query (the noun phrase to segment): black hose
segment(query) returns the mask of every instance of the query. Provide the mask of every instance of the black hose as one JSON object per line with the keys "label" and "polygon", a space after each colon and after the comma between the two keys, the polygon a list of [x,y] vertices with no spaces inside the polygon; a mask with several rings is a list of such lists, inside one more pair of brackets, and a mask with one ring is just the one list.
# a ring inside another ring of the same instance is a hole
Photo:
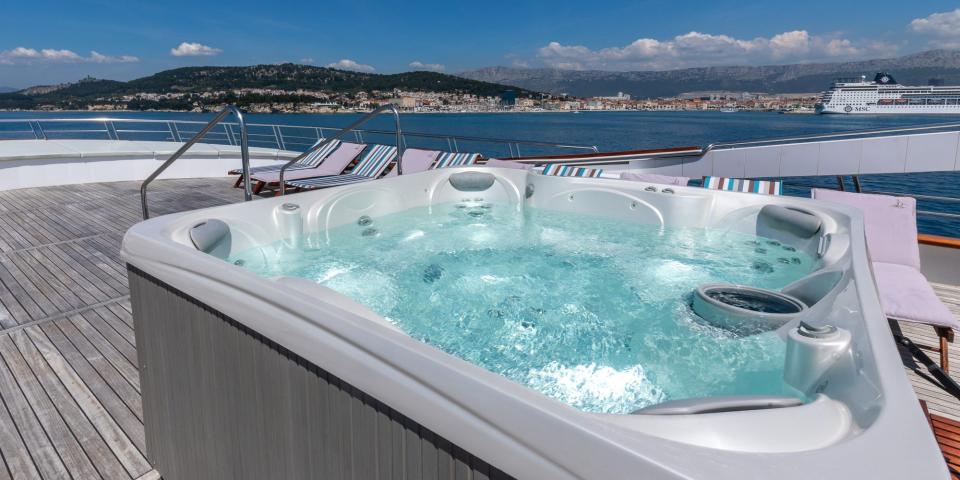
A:
{"label": "black hose", "polygon": [[909,339],[901,335],[894,333],[893,335],[896,342],[907,349],[913,357],[920,361],[926,368],[940,383],[940,387],[945,391],[960,400],[960,385],[942,370],[940,366],[930,359],[931,358]]}

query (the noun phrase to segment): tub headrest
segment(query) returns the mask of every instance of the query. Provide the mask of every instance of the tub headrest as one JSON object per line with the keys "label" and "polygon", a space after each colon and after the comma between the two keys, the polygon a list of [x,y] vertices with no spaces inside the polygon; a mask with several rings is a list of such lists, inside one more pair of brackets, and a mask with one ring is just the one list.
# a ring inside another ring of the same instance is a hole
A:
{"label": "tub headrest", "polygon": [[776,205],[767,205],[762,207],[758,216],[758,221],[765,221],[772,228],[788,232],[802,238],[810,238],[820,231],[823,222],[817,215],[799,209],[784,207]]}
{"label": "tub headrest", "polygon": [[484,191],[490,188],[495,183],[495,177],[491,173],[470,171],[471,172],[460,172],[452,174],[449,178],[449,182],[457,191],[470,192]]}
{"label": "tub headrest", "polygon": [[189,236],[191,241],[195,247],[202,252],[216,256],[220,258],[225,258],[230,254],[231,238],[229,226],[225,222],[215,219],[208,219],[191,227],[189,231]]}

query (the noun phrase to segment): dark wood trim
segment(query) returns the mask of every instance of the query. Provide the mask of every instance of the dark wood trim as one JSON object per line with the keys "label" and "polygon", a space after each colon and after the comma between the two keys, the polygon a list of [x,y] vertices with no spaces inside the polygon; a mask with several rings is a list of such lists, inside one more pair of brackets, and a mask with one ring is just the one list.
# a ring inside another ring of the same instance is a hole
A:
{"label": "dark wood trim", "polygon": [[960,472],[960,434],[956,433],[960,430],[960,423],[944,417],[930,413],[925,402],[921,400],[920,405],[941,450],[944,459],[950,473],[950,478],[954,480],[960,479],[958,475]]}
{"label": "dark wood trim", "polygon": [[959,238],[922,234],[918,234],[918,242],[921,244],[949,248],[960,249],[960,238]]}
{"label": "dark wood trim", "polygon": [[505,159],[513,161],[536,160],[554,160],[595,158],[627,156],[672,153],[694,153],[702,151],[702,147],[692,146],[685,147],[677,147],[658,149],[652,149],[630,150],[610,152],[597,152],[557,155],[539,156],[527,156]]}

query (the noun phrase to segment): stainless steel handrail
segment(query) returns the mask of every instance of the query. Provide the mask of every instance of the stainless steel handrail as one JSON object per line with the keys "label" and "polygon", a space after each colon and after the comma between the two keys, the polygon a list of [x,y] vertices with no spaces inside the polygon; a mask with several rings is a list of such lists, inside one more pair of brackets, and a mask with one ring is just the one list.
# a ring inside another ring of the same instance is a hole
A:
{"label": "stainless steel handrail", "polygon": [[712,143],[703,149],[703,155],[717,148],[727,148],[799,142],[855,137],[914,132],[933,131],[951,129],[960,130],[960,123],[942,123],[919,126],[873,129],[823,134],[815,134],[803,136],[781,137],[738,142],[726,142]]}
{"label": "stainless steel handrail", "polygon": [[[402,160],[404,149],[400,124],[399,109],[393,104],[386,104],[374,110],[341,130],[334,135],[315,145],[306,151],[294,158],[290,160],[281,167],[279,174],[279,181],[280,195],[285,195],[286,188],[285,183],[285,172],[291,165],[297,162],[334,141],[338,140],[358,127],[366,123],[377,116],[389,110],[394,115],[397,152],[397,164],[396,166],[398,175],[402,175]],[[249,186],[249,179],[245,172],[245,177]]]}
{"label": "stainless steel handrail", "polygon": [[142,182],[140,190],[143,220],[149,218],[147,199],[147,186],[190,148],[197,143],[213,128],[229,115],[234,115],[240,128],[240,145],[242,168],[244,183],[244,200],[249,202],[252,198],[252,190],[249,173],[250,165],[247,130],[242,112],[234,105],[228,105],[213,119],[175,152],[149,176]]}
{"label": "stainless steel handrail", "polygon": [[[31,135],[36,139],[47,139],[49,134],[75,133],[102,134],[105,139],[118,140],[116,133],[129,134],[167,134],[167,141],[181,142],[181,134],[188,135],[189,131],[180,131],[181,126],[204,125],[208,122],[191,120],[177,120],[139,119],[112,117],[90,117],[88,118],[54,118],[0,119],[0,124],[22,124],[30,128],[23,130],[0,130],[0,139],[6,134],[22,134]],[[305,125],[247,123],[248,128],[257,128],[270,133],[250,133],[251,141],[276,145],[276,148],[284,149],[289,144],[294,145],[298,144],[309,145],[322,138],[325,131],[339,131],[340,127]],[[506,145],[513,155],[519,156],[519,145],[570,150],[581,150],[599,152],[598,146],[557,143],[542,141],[455,135],[438,133],[404,132],[402,136],[446,141],[455,151],[459,151],[457,141]],[[49,132],[44,131],[40,123],[95,123],[103,126],[98,129],[53,129]],[[122,125],[149,124],[162,125],[162,129],[145,129],[123,128]],[[393,134],[389,131],[354,129],[360,135]],[[308,131],[314,135],[306,136],[284,134],[283,129]],[[211,133],[218,135],[231,144],[228,131]],[[226,129],[235,127],[238,123],[222,122]],[[304,141],[291,141],[287,139]]]}

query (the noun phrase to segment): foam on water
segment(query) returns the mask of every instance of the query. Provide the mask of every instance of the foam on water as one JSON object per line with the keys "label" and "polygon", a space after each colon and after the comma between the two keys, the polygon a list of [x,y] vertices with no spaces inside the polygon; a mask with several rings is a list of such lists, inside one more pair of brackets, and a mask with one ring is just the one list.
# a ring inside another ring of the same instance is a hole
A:
{"label": "foam on water", "polygon": [[731,232],[640,225],[589,216],[533,209],[520,212],[516,206],[467,201],[413,210],[373,219],[373,225],[344,225],[309,240],[307,249],[290,250],[282,242],[244,252],[231,259],[264,276],[296,276],[316,281],[373,309],[415,338],[584,411],[622,413],[667,400],[713,395],[791,394],[781,379],[785,344],[773,333],[741,337],[702,322],[690,309],[692,291],[705,282],[723,282],[777,289],[811,271],[813,259],[775,241]]}

